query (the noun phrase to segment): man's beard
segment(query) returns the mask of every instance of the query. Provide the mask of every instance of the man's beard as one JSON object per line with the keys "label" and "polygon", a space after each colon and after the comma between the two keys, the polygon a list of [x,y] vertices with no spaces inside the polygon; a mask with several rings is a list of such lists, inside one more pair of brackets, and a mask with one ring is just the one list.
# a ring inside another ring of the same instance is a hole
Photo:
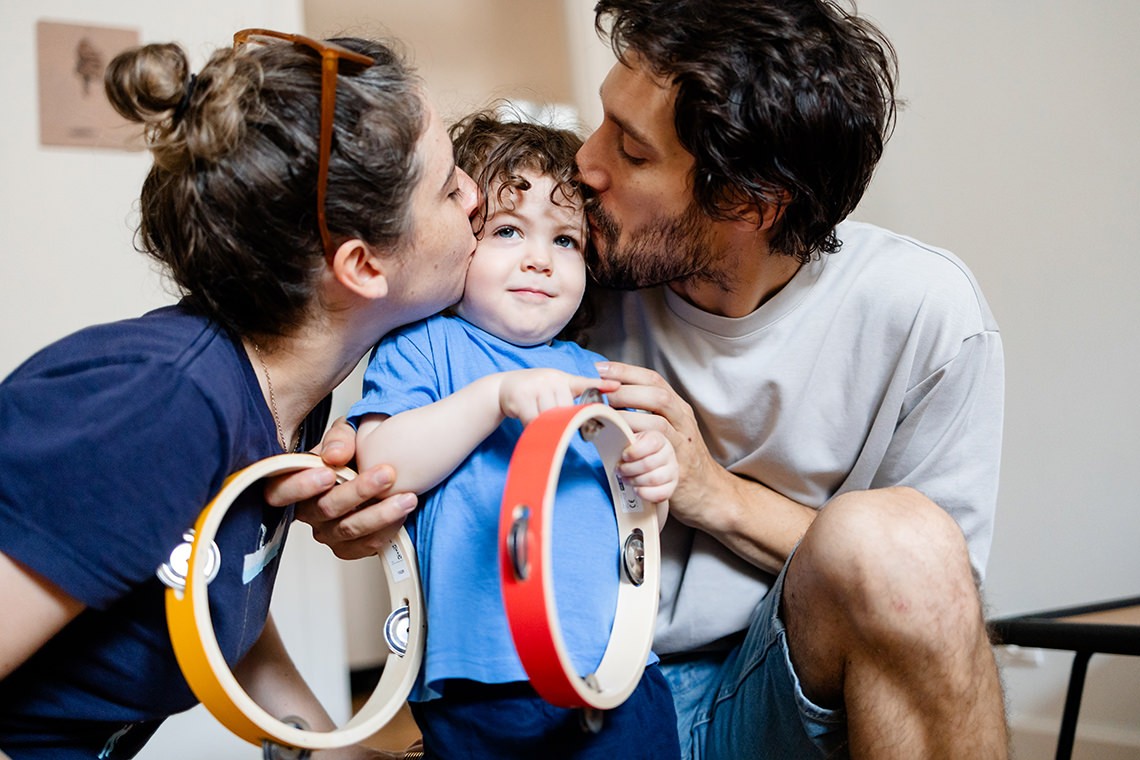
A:
{"label": "man's beard", "polygon": [[591,197],[586,204],[587,217],[592,227],[592,244],[589,256],[590,270],[596,280],[605,287],[628,290],[654,286],[677,281],[697,279],[728,286],[726,273],[719,271],[707,217],[695,202],[691,202],[684,212],[673,218],[659,216],[652,219],[643,227],[628,233],[624,247],[620,246],[622,227],[604,210],[596,197]]}

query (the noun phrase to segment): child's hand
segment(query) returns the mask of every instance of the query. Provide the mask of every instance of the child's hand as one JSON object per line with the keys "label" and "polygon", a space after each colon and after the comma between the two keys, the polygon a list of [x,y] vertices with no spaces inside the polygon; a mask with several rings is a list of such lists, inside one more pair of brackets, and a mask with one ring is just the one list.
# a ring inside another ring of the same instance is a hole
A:
{"label": "child's hand", "polygon": [[633,486],[639,497],[644,501],[655,503],[666,502],[672,495],[678,483],[679,467],[673,446],[662,432],[655,430],[648,430],[636,434],[635,439],[622,453],[622,462],[618,467],[618,472],[626,483]]}
{"label": "child's hand", "polygon": [[499,390],[499,403],[501,411],[505,416],[517,418],[526,425],[542,412],[552,408],[574,405],[576,397],[592,387],[605,394],[620,388],[620,382],[579,376],[552,369],[527,369],[502,373]]}

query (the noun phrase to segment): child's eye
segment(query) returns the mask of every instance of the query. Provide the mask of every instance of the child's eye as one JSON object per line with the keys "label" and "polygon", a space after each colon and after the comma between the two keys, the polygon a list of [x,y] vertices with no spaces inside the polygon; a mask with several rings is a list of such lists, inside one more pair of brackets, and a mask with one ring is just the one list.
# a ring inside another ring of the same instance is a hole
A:
{"label": "child's eye", "polygon": [[566,235],[559,235],[554,238],[554,245],[559,247],[568,248],[579,248],[579,243],[574,237]]}
{"label": "child's eye", "polygon": [[519,236],[519,231],[514,227],[509,225],[505,225],[495,229],[492,236],[509,239]]}

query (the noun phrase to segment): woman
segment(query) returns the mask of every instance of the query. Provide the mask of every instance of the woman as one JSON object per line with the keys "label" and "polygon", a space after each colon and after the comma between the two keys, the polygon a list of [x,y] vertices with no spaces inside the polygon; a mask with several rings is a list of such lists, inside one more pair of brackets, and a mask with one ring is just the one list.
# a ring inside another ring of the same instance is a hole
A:
{"label": "woman", "polygon": [[[0,384],[0,699],[0,749],[12,758],[132,757],[167,716],[195,704],[172,653],[165,621],[162,580],[177,574],[168,558],[227,475],[265,456],[312,446],[323,432],[329,395],[381,335],[457,301],[474,244],[469,218],[475,207],[474,183],[454,165],[448,137],[418,80],[389,47],[355,38],[326,42],[256,30],[235,35],[235,49],[218,50],[197,75],[190,75],[186,54],[176,45],[151,45],[125,52],[106,71],[107,94],[121,114],[144,125],[155,163],[141,191],[140,247],[166,267],[184,296],[178,304],[123,322],[87,328],[42,350]],[[267,608],[291,511],[271,507],[252,491],[223,524],[215,541],[223,561],[210,590],[218,641],[248,693],[273,715],[298,715],[317,731],[335,727],[289,664]],[[390,474],[378,471],[324,498],[356,499],[381,493]],[[332,484],[323,468],[283,484],[306,497]],[[386,509],[395,516],[415,504],[392,497]],[[338,64],[322,77],[322,59]]]}

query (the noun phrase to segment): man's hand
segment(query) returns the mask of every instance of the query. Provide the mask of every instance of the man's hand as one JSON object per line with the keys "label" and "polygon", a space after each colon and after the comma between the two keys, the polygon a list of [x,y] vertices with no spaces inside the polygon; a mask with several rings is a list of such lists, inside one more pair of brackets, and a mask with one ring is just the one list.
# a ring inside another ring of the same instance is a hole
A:
{"label": "man's hand", "polygon": [[608,394],[612,407],[635,409],[650,413],[630,412],[623,415],[635,432],[660,430],[674,446],[679,466],[678,485],[669,503],[670,514],[682,523],[710,534],[745,560],[772,573],[778,572],[792,549],[818,514],[816,510],[795,502],[760,483],[734,475],[714,460],[705,443],[691,408],[656,371],[615,361],[597,364],[600,377],[621,381],[621,388]]}
{"label": "man's hand", "polygon": [[393,468],[383,463],[360,473],[355,478],[338,485],[335,470],[348,465],[355,457],[355,430],[342,418],[335,421],[313,453],[319,454],[328,467],[308,469],[271,479],[264,494],[268,503],[281,507],[296,503],[295,517],[311,526],[315,539],[328,546],[340,559],[355,559],[375,554],[387,544],[387,540],[416,506],[416,495],[409,493],[389,493],[396,477]]}
{"label": "man's hand", "polygon": [[678,468],[677,486],[669,501],[671,515],[688,525],[702,528],[701,519],[711,516],[707,496],[717,479],[732,476],[712,459],[697,425],[691,406],[674,391],[657,372],[642,367],[616,362],[606,362],[596,365],[602,378],[622,382],[621,388],[607,394],[610,404],[617,409],[630,408],[650,413],[624,413],[624,417],[636,434],[655,431],[665,436],[674,449]]}

